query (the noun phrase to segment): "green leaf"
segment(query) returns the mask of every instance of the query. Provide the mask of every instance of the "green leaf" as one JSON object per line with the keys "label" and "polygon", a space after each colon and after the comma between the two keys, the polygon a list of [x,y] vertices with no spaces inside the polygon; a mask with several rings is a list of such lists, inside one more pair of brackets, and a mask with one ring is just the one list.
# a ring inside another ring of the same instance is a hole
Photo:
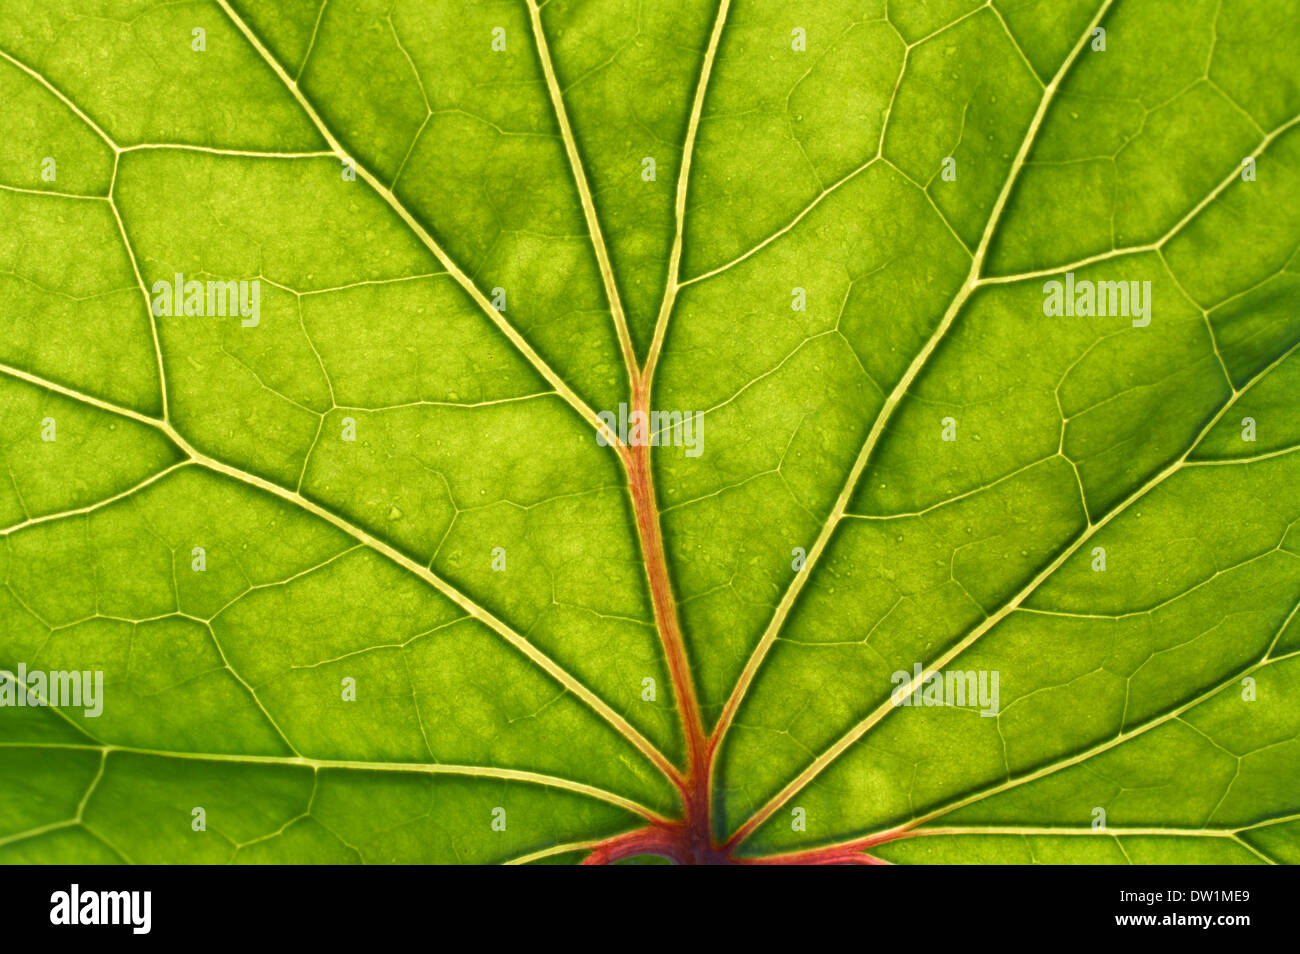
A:
{"label": "green leaf", "polygon": [[[0,604],[0,860],[11,862],[267,863],[422,862],[1295,863],[1300,855],[1300,8],[1255,0],[636,1],[234,0],[12,2],[0,14]],[[646,441],[617,422],[648,411],[681,412]]]}

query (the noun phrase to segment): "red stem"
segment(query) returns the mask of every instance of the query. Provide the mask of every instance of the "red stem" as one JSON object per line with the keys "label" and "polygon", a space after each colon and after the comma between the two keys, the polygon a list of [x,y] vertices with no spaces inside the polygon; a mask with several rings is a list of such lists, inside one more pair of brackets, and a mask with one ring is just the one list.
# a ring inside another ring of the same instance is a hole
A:
{"label": "red stem", "polygon": [[[619,447],[628,471],[630,491],[657,625],[682,725],[688,759],[685,774],[676,780],[683,797],[685,828],[684,835],[690,843],[691,855],[713,851],[708,800],[709,750],[679,622],[668,569],[653,481],[650,447],[648,443]],[[649,394],[643,380],[633,382],[632,412],[641,411],[649,421]]]}
{"label": "red stem", "polygon": [[[657,823],[612,837],[594,847],[582,864],[607,864],[638,855],[659,855],[679,864],[885,864],[861,849],[897,836],[894,832],[870,841],[750,859],[733,859],[736,837],[722,846],[714,841],[712,829],[712,770],[719,739],[706,734],[680,626],[664,547],[652,473],[651,450],[647,443],[617,446],[628,474],[630,493],[659,636],[663,648],[686,746],[687,762],[684,772],[675,772],[672,779],[683,799],[683,818],[679,821]],[[632,381],[632,412],[641,411],[649,421],[649,382],[637,374]]]}
{"label": "red stem", "polygon": [[688,860],[682,855],[678,825],[661,827],[650,826],[612,837],[594,848],[580,864],[587,865],[608,865],[623,859],[640,855],[655,855],[666,857],[681,865]]}
{"label": "red stem", "polygon": [[702,846],[695,842],[688,826],[680,821],[652,825],[614,836],[595,846],[581,864],[588,865],[604,865],[640,855],[656,855],[680,864],[807,865],[887,865],[886,861],[868,853],[865,849],[910,834],[903,831],[895,831],[850,843],[753,858],[733,858],[729,847]]}

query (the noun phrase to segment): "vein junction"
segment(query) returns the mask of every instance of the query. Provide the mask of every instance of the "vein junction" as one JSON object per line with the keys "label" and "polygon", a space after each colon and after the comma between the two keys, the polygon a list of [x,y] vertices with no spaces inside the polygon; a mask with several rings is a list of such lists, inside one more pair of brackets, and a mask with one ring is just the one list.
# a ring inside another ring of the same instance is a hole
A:
{"label": "vein junction", "polygon": [[[141,268],[113,191],[122,155],[137,151],[180,150],[277,162],[330,158],[355,162],[299,86],[303,63],[293,77],[225,0],[217,2],[289,92],[328,146],[327,150],[279,153],[160,143],[120,145],[52,84],[7,53],[0,56],[39,82],[87,124],[114,151],[113,183],[104,197],[4,187],[10,191],[108,203],[150,319],[161,407],[158,417],[95,397],[15,367],[0,366],[1,373],[101,411],[148,426],[171,441],[182,459],[100,502],[57,513],[32,515],[0,532],[7,537],[30,527],[86,514],[127,499],[182,469],[197,467],[226,476],[302,510],[351,538],[351,547],[372,550],[443,594],[464,616],[489,628],[607,723],[675,785],[681,795],[682,817],[670,819],[622,795],[546,773],[487,767],[311,759],[297,751],[248,682],[243,685],[291,754],[283,757],[232,756],[143,750],[92,740],[75,748],[101,753],[100,772],[82,800],[83,810],[113,753],[299,766],[312,769],[409,772],[486,777],[561,789],[608,802],[643,817],[647,826],[612,837],[558,846],[553,850],[581,850],[597,863],[649,852],[684,861],[735,861],[745,840],[891,712],[884,704],[839,737],[732,833],[716,833],[717,775],[721,745],[814,570],[846,521],[913,518],[987,490],[1018,471],[920,511],[879,516],[851,512],[851,502],[893,418],[979,289],[1031,281],[1129,255],[1159,253],[1238,178],[1234,168],[1169,230],[1155,241],[1113,249],[1057,268],[1003,275],[986,274],[986,263],[1001,217],[1062,82],[1113,4],[1106,0],[1057,72],[1043,87],[1042,96],[976,245],[966,244],[922,183],[913,181],[884,157],[886,115],[875,156],[819,193],[785,225],[725,263],[688,279],[682,276],[690,177],[711,74],[727,21],[730,2],[719,2],[692,99],[673,205],[674,237],[654,332],[644,363],[635,354],[593,193],[555,71],[539,3],[527,0],[531,32],[599,268],[634,408],[648,413],[657,369],[681,292],[729,273],[791,233],[823,203],[877,164],[892,168],[918,188],[970,260],[970,271],[935,328],[892,389],[880,392],[884,401],[806,558],[805,568],[782,595],[711,730],[706,725],[683,635],[661,524],[662,514],[689,501],[661,509],[648,447],[615,446],[634,516],[649,593],[685,744],[685,765],[676,765],[622,714],[496,614],[407,553],[302,492],[307,459],[293,489],[199,450],[173,425],[164,357]],[[1215,342],[1213,347],[1230,393],[1187,450],[1116,505],[1092,513],[1076,462],[1065,453],[1065,413],[1057,456],[1075,469],[1085,525],[1023,588],[997,608],[981,608],[982,620],[924,667],[927,675],[955,660],[1013,612],[1035,613],[1024,602],[1081,547],[1166,480],[1188,468],[1216,464],[1191,457],[1216,423],[1295,349],[1238,388]],[[444,404],[460,407],[558,399],[587,426],[599,428],[598,415],[396,196],[393,188],[411,156],[409,150],[397,175],[386,183],[359,162],[356,172],[437,261],[439,270],[393,281],[449,276],[547,385],[546,391],[481,402],[416,402],[386,408]],[[953,811],[1071,766],[1179,717],[1243,675],[1295,656],[1266,654],[1229,681],[1107,742],[919,815],[903,826],[779,859],[804,862],[871,861],[870,848],[893,839],[968,834],[1046,835],[1083,833],[1075,830],[1018,826],[981,828],[933,824]],[[1243,832],[1291,820],[1282,818],[1234,828],[1112,830],[1111,837],[1150,835],[1227,838],[1262,856],[1261,849],[1242,839]],[[989,2],[906,47],[902,70],[914,48],[985,9],[1001,12]],[[1298,122],[1299,116],[1264,134],[1253,154],[1255,158]],[[75,818],[8,838],[12,841],[83,823],[80,810]],[[280,286],[298,298],[376,283],[367,281],[307,291]],[[752,381],[710,411],[723,408],[756,382]],[[433,107],[412,62],[425,102],[426,120]],[[330,410],[356,407],[337,403],[330,384]],[[1006,33],[1028,64],[1009,26]]]}

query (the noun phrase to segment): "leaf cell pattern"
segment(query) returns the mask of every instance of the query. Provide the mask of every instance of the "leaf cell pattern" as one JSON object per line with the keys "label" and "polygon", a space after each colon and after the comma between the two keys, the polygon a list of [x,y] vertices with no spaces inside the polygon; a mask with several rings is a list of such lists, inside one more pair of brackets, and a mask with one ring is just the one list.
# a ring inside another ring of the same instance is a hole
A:
{"label": "leaf cell pattern", "polygon": [[[0,859],[10,863],[609,863],[652,856],[681,863],[1296,863],[1300,855],[1300,257],[1300,7],[1257,0],[700,0],[649,4],[634,0],[86,0],[71,5],[15,0],[0,11],[0,323],[0,796]],[[177,277],[260,287],[256,319],[159,312],[156,289]],[[700,454],[672,440],[603,439],[617,410],[695,414]],[[1051,285],[1145,289],[1146,317],[1046,308]],[[897,705],[953,671],[997,675],[997,705]],[[18,687],[25,671],[103,673],[102,713]]]}

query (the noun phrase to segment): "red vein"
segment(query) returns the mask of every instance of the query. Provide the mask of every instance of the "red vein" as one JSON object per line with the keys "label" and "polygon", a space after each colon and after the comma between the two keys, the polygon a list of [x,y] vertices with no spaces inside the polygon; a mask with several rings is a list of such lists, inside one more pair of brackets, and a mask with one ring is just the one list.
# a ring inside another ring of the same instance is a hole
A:
{"label": "red vein", "polygon": [[582,861],[581,865],[608,865],[627,858],[645,855],[655,855],[667,858],[679,864],[684,864],[689,859],[681,852],[679,837],[674,827],[649,826],[615,836],[595,845],[590,854]]}
{"label": "red vein", "polygon": [[[684,815],[682,827],[678,829],[679,853],[701,863],[723,859],[713,842],[710,787],[711,755],[682,633],[664,546],[654,486],[650,446],[619,447],[626,467],[640,544],[656,620],[656,626],[665,655],[686,745],[687,759],[685,774],[674,779],[682,794]],[[644,366],[632,370],[632,412],[639,411],[649,417],[652,378],[677,290],[691,160],[709,79],[731,0],[721,0],[701,65],[688,122],[678,180],[675,207],[676,226],[670,264],[653,341]]]}

